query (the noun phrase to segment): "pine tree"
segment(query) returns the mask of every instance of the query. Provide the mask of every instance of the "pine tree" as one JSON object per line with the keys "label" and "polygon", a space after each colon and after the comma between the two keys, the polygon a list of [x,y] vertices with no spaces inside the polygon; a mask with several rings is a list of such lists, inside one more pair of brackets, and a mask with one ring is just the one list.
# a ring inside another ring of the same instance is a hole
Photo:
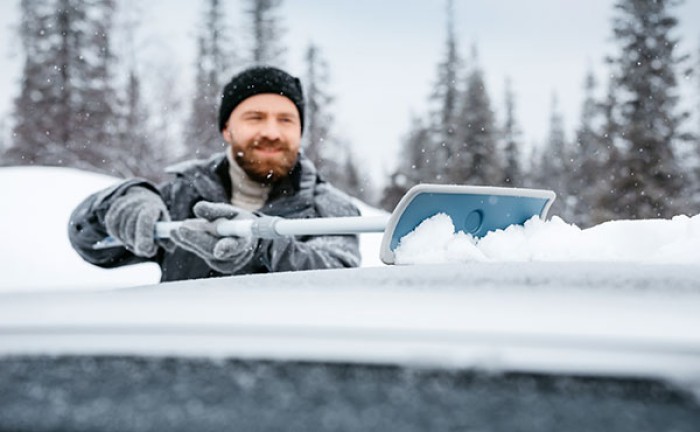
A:
{"label": "pine tree", "polygon": [[227,31],[227,22],[223,4],[220,0],[205,0],[206,8],[197,40],[197,54],[194,93],[191,103],[190,113],[185,132],[185,158],[200,157],[205,158],[214,153],[222,151],[225,147],[225,143],[221,136],[218,125],[218,112],[222,90],[231,72],[232,62],[232,52],[229,48],[230,42]]}
{"label": "pine tree", "polygon": [[306,74],[304,78],[306,103],[305,120],[305,129],[303,139],[303,152],[314,163],[322,177],[343,191],[353,196],[363,199],[367,198],[367,185],[363,183],[361,173],[350,150],[350,145],[332,134],[333,118],[330,107],[334,100],[329,91],[329,72],[328,65],[318,47],[314,44],[310,44],[304,57],[306,65]]}
{"label": "pine tree", "polygon": [[700,157],[700,41],[699,41],[697,53],[696,63],[694,73],[696,85],[696,131],[695,135],[696,141],[696,148]]}
{"label": "pine tree", "polygon": [[454,5],[452,0],[446,0],[446,27],[445,58],[438,64],[436,81],[430,96],[431,109],[427,123],[414,116],[411,122],[412,128],[403,144],[397,169],[391,176],[389,183],[382,194],[381,205],[387,209],[392,209],[398,200],[409,187],[420,182],[446,183],[451,181],[448,172],[448,164],[452,157],[452,152],[459,147],[458,138],[458,120],[460,98],[462,94],[460,84],[463,62],[459,55],[454,25]]}
{"label": "pine tree", "polygon": [[337,144],[337,148],[341,150],[339,153],[340,157],[330,166],[336,166],[337,170],[332,175],[326,174],[326,178],[335,186],[346,193],[365,202],[369,202],[373,193],[369,179],[364,171],[360,169],[360,165],[357,161],[356,155],[352,151],[349,142],[336,138]]}
{"label": "pine tree", "polygon": [[182,93],[176,91],[179,87],[179,76],[169,63],[163,63],[157,67],[153,73],[159,78],[154,81],[149,80],[149,85],[152,89],[152,93],[160,96],[149,102],[150,128],[158,133],[152,135],[156,147],[162,150],[164,158],[170,162],[184,158],[189,159],[193,157],[187,153],[183,140],[183,134],[178,125],[182,120],[187,118],[188,100]]}
{"label": "pine tree", "polygon": [[614,219],[620,212],[615,185],[623,174],[624,166],[623,153],[620,146],[621,124],[617,110],[618,102],[616,80],[612,76],[609,82],[605,100],[597,106],[603,117],[603,123],[599,137],[600,144],[599,151],[600,168],[598,180],[591,184],[592,199],[593,207],[590,215],[592,224],[597,224]]}
{"label": "pine tree", "polygon": [[426,142],[433,145],[427,152],[430,156],[421,171],[421,180],[441,183],[450,182],[449,177],[446,173],[448,162],[452,156],[452,151],[457,145],[457,117],[461,90],[459,83],[462,72],[463,62],[459,55],[458,45],[455,32],[454,13],[454,5],[452,0],[447,0],[446,9],[446,26],[445,57],[438,67],[436,83],[431,95],[431,101],[434,107],[431,113],[431,139]]}
{"label": "pine tree", "polygon": [[697,88],[697,97],[696,114],[697,126],[696,137],[700,148],[700,42],[698,46],[697,58],[695,72]]}
{"label": "pine tree", "polygon": [[20,4],[21,20],[19,27],[19,35],[24,58],[20,93],[14,102],[14,117],[13,140],[3,159],[7,164],[28,165],[48,163],[56,158],[50,154],[51,148],[49,135],[53,128],[50,114],[53,110],[49,96],[51,90],[55,87],[52,83],[53,75],[57,65],[47,65],[49,50],[40,42],[50,34],[53,25],[50,21],[52,13],[52,6],[48,0],[22,0]]}
{"label": "pine tree", "polygon": [[112,69],[115,59],[111,49],[112,18],[114,11],[114,0],[56,0],[55,3],[41,0],[25,0],[21,4],[23,26],[20,34],[25,55],[21,94],[15,101],[15,122],[13,147],[10,151],[10,158],[26,164],[65,165],[109,173],[109,160],[117,148],[114,141],[116,126],[114,103],[116,95],[113,85]]}
{"label": "pine tree", "polygon": [[121,19],[117,19],[116,34],[120,36],[119,51],[120,65],[118,75],[125,75],[128,79],[123,83],[119,83],[118,90],[119,96],[115,104],[117,124],[115,152],[110,155],[110,168],[112,173],[121,177],[139,177],[159,181],[164,179],[164,166],[169,160],[171,146],[166,144],[161,133],[156,133],[152,121],[151,110],[143,95],[142,76],[139,70],[138,53],[136,40],[139,26],[140,7],[132,0],[123,0],[118,11]]}
{"label": "pine tree", "polygon": [[247,0],[247,7],[245,11],[249,18],[251,41],[251,50],[249,62],[256,64],[280,67],[284,67],[284,59],[285,49],[281,43],[284,31],[279,18],[277,12],[282,3],[282,0]]}
{"label": "pine tree", "polygon": [[687,58],[676,54],[677,40],[670,35],[678,22],[670,13],[670,8],[680,3],[674,0],[619,0],[616,5],[617,14],[613,24],[613,32],[620,49],[619,53],[608,60],[616,72],[616,84],[621,90],[618,108],[620,113],[623,174],[615,179],[614,186],[619,218],[647,218],[670,217],[677,213],[680,207],[678,201],[682,191],[684,179],[674,151],[680,135],[679,128],[688,113],[678,112],[677,82],[675,68]]}
{"label": "pine tree", "polygon": [[586,76],[584,86],[584,100],[582,105],[580,123],[576,133],[575,141],[571,154],[571,162],[569,166],[569,180],[567,184],[567,194],[572,205],[570,222],[576,223],[580,226],[589,226],[593,224],[592,219],[596,193],[593,187],[597,182],[601,181],[600,177],[604,161],[605,152],[597,130],[596,122],[600,114],[600,109],[595,97],[597,83],[592,69]]}
{"label": "pine tree", "polygon": [[430,149],[435,148],[430,141],[433,135],[430,127],[425,125],[418,117],[414,116],[411,122],[412,128],[408,135],[403,141],[400,153],[402,156],[396,169],[389,179],[389,183],[382,192],[382,196],[380,200],[380,206],[388,211],[392,211],[403,195],[413,186],[424,181],[426,170],[432,166],[430,153]]}
{"label": "pine tree", "polygon": [[431,163],[431,156],[428,151],[433,147],[431,140],[431,129],[415,116],[412,122],[412,128],[404,144],[402,152],[404,156],[402,165],[399,171],[403,173],[406,179],[405,185],[411,187],[424,181],[424,174]]}
{"label": "pine tree", "polygon": [[325,150],[328,145],[333,118],[330,107],[334,99],[327,93],[327,87],[329,83],[328,63],[322,57],[319,49],[315,44],[310,44],[305,54],[306,74],[304,81],[305,85],[306,106],[305,119],[304,144],[303,148],[306,155],[320,170],[324,165],[329,152]]}
{"label": "pine tree", "polygon": [[165,180],[164,166],[171,160],[172,155],[167,142],[161,137],[149,123],[150,113],[149,109],[143,100],[141,80],[134,69],[129,74],[129,78],[120,107],[119,120],[118,147],[123,150],[112,156],[110,163],[112,173],[122,177],[139,177],[157,181]]}
{"label": "pine tree", "polygon": [[5,165],[4,157],[2,157],[6,150],[8,140],[7,137],[6,125],[7,125],[6,117],[2,116],[0,119],[0,166]]}
{"label": "pine tree", "polygon": [[[67,73],[62,81],[64,88],[72,87],[73,102],[72,106],[76,128],[69,140],[63,141],[69,143],[68,147],[75,156],[77,167],[112,174],[110,162],[121,150],[116,140],[117,116],[115,105],[117,96],[113,81],[113,69],[116,59],[111,47],[111,39],[115,7],[114,0],[58,0],[63,4],[59,18],[61,35],[66,35],[66,39],[60,48],[68,50],[63,52],[62,63]],[[71,67],[71,55],[79,57],[75,67]]]}
{"label": "pine tree", "polygon": [[349,153],[345,161],[345,166],[342,168],[345,173],[345,183],[341,189],[355,196],[364,200],[364,198],[367,194],[367,182],[362,177],[358,169],[358,165],[352,153]]}
{"label": "pine tree", "polygon": [[447,166],[447,175],[450,183],[480,185],[501,185],[503,180],[503,171],[497,144],[497,129],[495,117],[485,83],[483,72],[478,65],[476,48],[473,49],[472,69],[467,78],[466,89],[462,97],[454,147],[449,149],[450,156]]}
{"label": "pine tree", "polygon": [[568,201],[569,196],[567,186],[569,179],[567,174],[570,166],[569,158],[570,158],[566,140],[563,116],[559,110],[558,103],[558,98],[555,93],[552,98],[552,104],[548,137],[546,144],[540,156],[540,161],[538,165],[538,170],[535,176],[538,180],[537,185],[541,187],[554,190],[557,195],[557,199],[549,212],[553,215],[558,215],[566,220],[570,220],[570,204]]}
{"label": "pine tree", "polygon": [[690,140],[692,141],[692,155],[689,155],[689,159],[692,161],[693,169],[692,183],[693,183],[692,189],[691,202],[689,206],[691,214],[697,214],[700,207],[700,44],[699,42],[696,53],[695,66],[694,70],[688,72],[694,79],[694,103],[693,105],[695,117],[695,128],[693,136]]}
{"label": "pine tree", "polygon": [[524,183],[524,174],[522,170],[520,148],[521,148],[520,137],[521,132],[517,124],[515,113],[515,96],[513,92],[510,80],[507,79],[505,89],[505,117],[503,125],[503,140],[505,159],[505,163],[503,177],[503,184],[509,186],[522,186]]}
{"label": "pine tree", "polygon": [[700,41],[698,47],[696,63],[694,74],[696,78],[696,134],[696,141],[698,150],[700,151]]}
{"label": "pine tree", "polygon": [[141,96],[140,80],[135,71],[131,69],[123,100],[120,104],[120,120],[118,138],[120,147],[128,147],[130,151],[117,154],[110,162],[111,168],[114,173],[122,177],[150,177],[155,170],[162,167],[156,166],[154,158],[149,154],[150,146],[148,130],[143,120],[147,115],[145,108],[142,103]]}

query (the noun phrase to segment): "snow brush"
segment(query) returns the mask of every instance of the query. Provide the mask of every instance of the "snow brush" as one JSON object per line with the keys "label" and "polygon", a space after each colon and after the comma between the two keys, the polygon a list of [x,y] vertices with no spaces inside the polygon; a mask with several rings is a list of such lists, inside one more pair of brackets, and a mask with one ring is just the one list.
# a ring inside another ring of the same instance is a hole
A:
{"label": "snow brush", "polygon": [[[556,196],[554,192],[549,190],[476,186],[419,184],[407,191],[390,215],[369,217],[363,216],[296,219],[288,219],[277,217],[267,217],[239,220],[219,220],[213,224],[195,219],[189,221],[200,221],[203,228],[221,236],[251,236],[261,238],[272,238],[288,236],[327,235],[346,235],[377,232],[383,232],[379,258],[386,264],[394,264],[394,253],[402,237],[408,234],[424,221],[440,213],[447,214],[452,219],[455,229],[478,238],[485,236],[488,232],[506,228],[511,225],[521,225],[534,216],[544,219]],[[178,228],[184,221],[174,222],[161,222],[156,225],[155,238],[168,239],[171,231]],[[123,245],[109,236],[94,245],[93,249],[104,249]]]}

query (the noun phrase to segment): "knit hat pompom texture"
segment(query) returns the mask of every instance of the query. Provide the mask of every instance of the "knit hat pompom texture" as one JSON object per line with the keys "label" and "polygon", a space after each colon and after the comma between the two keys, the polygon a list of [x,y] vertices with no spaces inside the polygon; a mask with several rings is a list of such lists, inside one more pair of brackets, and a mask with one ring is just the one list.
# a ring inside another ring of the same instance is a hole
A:
{"label": "knit hat pompom texture", "polygon": [[245,70],[237,75],[224,87],[219,114],[219,130],[223,131],[232,111],[244,100],[254,95],[267,93],[278,94],[291,100],[298,110],[302,132],[304,125],[304,103],[302,87],[300,80],[279,69],[268,66],[257,66]]}

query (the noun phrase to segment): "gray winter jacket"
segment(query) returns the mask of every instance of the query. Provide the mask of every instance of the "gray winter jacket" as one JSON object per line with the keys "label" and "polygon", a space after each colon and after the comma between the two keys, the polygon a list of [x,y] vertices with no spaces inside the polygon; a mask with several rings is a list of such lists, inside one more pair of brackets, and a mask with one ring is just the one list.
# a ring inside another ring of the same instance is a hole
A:
{"label": "gray winter jacket", "polygon": [[[169,209],[172,220],[181,220],[194,217],[191,209],[198,201],[223,202],[230,203],[231,181],[228,173],[229,163],[224,154],[219,154],[206,161],[193,161],[182,164],[167,170],[175,175],[175,179],[158,186],[144,180],[129,180],[90,196],[74,210],[69,223],[69,238],[74,249],[87,261],[98,266],[109,268],[148,261],[156,261],[162,269],[161,281],[169,281],[224,276],[208,266],[204,260],[180,248],[160,248],[156,256],[150,260],[136,256],[122,247],[98,250],[92,248],[95,242],[107,236],[104,222],[105,214],[114,200],[124,194],[132,186],[146,187],[160,194]],[[307,236],[260,240],[252,261],[236,274],[243,274],[348,267],[354,267],[360,264],[359,244],[357,236]],[[348,197],[321,179],[312,163],[302,155],[289,177],[274,186],[265,205],[259,211],[267,215],[294,218],[353,216],[359,215],[359,211],[351,202]]]}

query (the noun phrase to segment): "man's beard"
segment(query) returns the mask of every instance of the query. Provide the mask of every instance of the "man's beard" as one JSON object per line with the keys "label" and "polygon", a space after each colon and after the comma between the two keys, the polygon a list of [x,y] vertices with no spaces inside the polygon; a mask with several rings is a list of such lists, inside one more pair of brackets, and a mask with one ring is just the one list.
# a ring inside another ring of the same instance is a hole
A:
{"label": "man's beard", "polygon": [[[274,183],[289,175],[296,164],[298,156],[296,151],[291,150],[286,142],[277,141],[273,142],[266,140],[254,140],[244,145],[234,142],[232,148],[234,158],[238,164],[252,180],[265,184],[269,184]],[[270,157],[260,157],[253,151],[258,148],[267,148],[279,150],[279,152]]]}

